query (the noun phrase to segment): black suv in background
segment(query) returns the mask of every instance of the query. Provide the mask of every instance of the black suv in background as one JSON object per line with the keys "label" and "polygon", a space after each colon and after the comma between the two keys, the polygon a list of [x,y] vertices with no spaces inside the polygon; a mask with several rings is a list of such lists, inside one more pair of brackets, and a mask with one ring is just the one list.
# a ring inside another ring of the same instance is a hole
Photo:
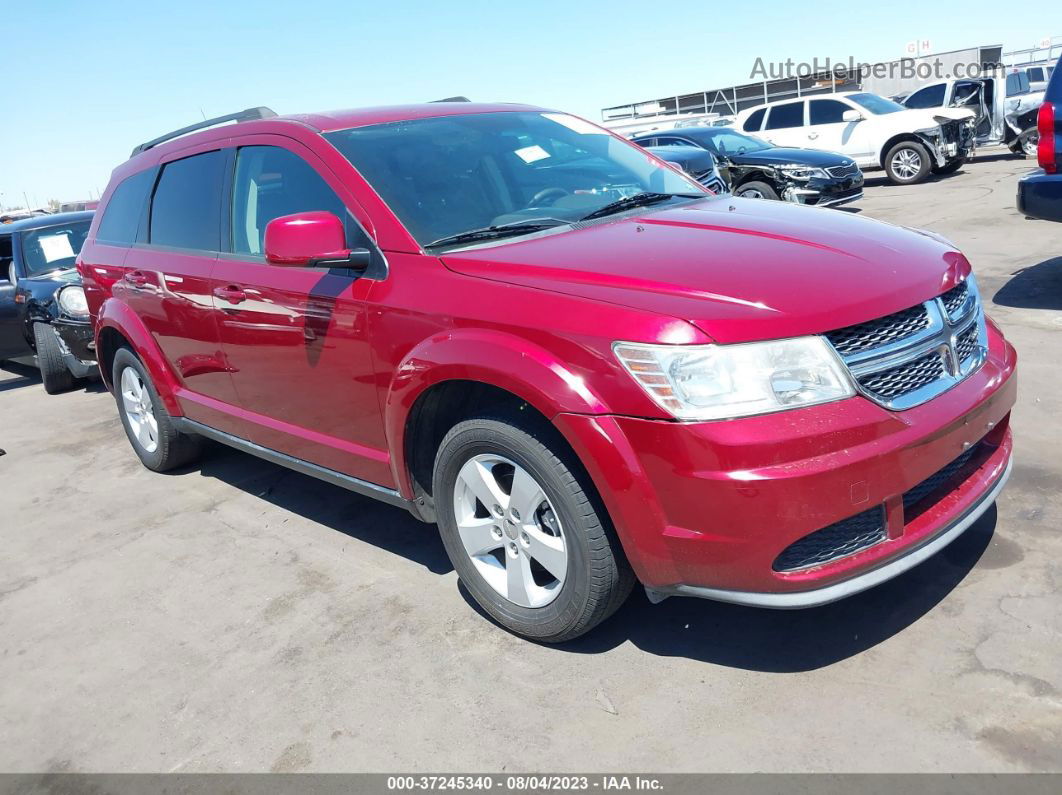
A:
{"label": "black suv in background", "polygon": [[1060,170],[1060,148],[1062,144],[1062,70],[1056,68],[1053,73],[1043,103],[1039,109],[1037,126],[1039,135],[1037,155],[1039,167],[1018,181],[1017,209],[1028,217],[1062,222],[1062,174]]}
{"label": "black suv in background", "polygon": [[80,277],[74,268],[75,260],[88,233],[94,212],[89,211],[36,216],[0,226],[0,361],[24,359],[40,367],[44,387],[50,395],[71,388],[76,380],[97,374],[92,329]]}
{"label": "black suv in background", "polygon": [[733,195],[751,198],[781,199],[797,203],[820,206],[839,206],[862,198],[863,173],[854,160],[842,154],[808,149],[777,147],[763,140],[728,127],[686,127],[635,135],[631,140],[643,147],[693,146],[710,151],[717,161],[723,179],[729,181]]}

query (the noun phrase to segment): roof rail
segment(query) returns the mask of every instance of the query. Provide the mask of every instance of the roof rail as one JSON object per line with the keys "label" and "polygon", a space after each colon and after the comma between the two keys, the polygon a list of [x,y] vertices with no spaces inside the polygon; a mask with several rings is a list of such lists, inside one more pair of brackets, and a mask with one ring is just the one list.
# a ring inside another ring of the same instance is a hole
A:
{"label": "roof rail", "polygon": [[432,103],[465,102],[470,102],[469,98],[462,96],[455,96],[442,99],[429,101]]}
{"label": "roof rail", "polygon": [[136,146],[132,151],[130,157],[135,156],[162,143],[186,134],[227,122],[233,121],[237,122],[275,117],[277,114],[269,108],[260,106],[243,110],[238,112],[205,120],[176,130]]}

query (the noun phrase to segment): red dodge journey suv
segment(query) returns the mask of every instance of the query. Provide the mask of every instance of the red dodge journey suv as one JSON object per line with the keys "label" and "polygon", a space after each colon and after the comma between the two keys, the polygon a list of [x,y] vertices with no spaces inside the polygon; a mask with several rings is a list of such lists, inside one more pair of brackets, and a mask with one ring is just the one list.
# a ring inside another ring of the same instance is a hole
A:
{"label": "red dodge journey suv", "polygon": [[508,630],[546,642],[574,638],[612,614],[639,580],[654,600],[681,594],[778,609],[819,605],[872,587],[916,565],[962,534],[993,502],[1010,470],[1016,353],[984,313],[969,261],[943,237],[844,214],[774,202],[715,196],[643,150],[579,117],[522,105],[445,102],[282,117],[261,107],[195,125],[141,145],[114,172],[78,261],[95,326],[98,357],[133,449],[148,469],[163,471],[190,462],[206,437],[403,508],[438,527],[455,570],[479,604]]}

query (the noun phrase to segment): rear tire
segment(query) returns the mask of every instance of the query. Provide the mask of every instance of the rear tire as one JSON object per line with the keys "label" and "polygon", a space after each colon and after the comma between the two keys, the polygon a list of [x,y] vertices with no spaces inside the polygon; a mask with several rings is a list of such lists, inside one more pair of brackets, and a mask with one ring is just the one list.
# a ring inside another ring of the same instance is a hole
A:
{"label": "rear tire", "polygon": [[34,323],[34,334],[38,366],[41,373],[42,381],[46,393],[53,395],[70,390],[74,385],[75,380],[68,368],[54,330],[51,326],[45,323]]}
{"label": "rear tire", "polygon": [[1021,134],[1017,140],[1017,152],[1026,158],[1036,158],[1037,154],[1039,138],[1038,130],[1034,129],[1030,129]]}
{"label": "rear tire", "polygon": [[932,163],[928,151],[922,144],[912,141],[902,141],[891,147],[884,159],[884,166],[890,181],[898,185],[910,185],[919,183],[925,180],[930,173]]}
{"label": "rear tire", "polygon": [[771,200],[779,200],[779,195],[771,185],[765,182],[753,180],[742,184],[734,191],[734,195],[745,198],[757,198]]}
{"label": "rear tire", "polygon": [[632,589],[635,579],[611,531],[608,518],[588,483],[584,489],[577,464],[553,427],[514,415],[470,419],[451,428],[440,445],[434,465],[433,492],[442,541],[460,579],[477,603],[502,626],[514,633],[540,642],[555,643],[570,640],[592,629],[618,609]]}
{"label": "rear tire", "polygon": [[112,383],[120,417],[131,446],[146,468],[158,472],[164,472],[187,464],[200,454],[203,441],[201,437],[182,433],[175,428],[172,417],[167,411],[143,364],[130,349],[122,347],[115,354],[112,372]]}

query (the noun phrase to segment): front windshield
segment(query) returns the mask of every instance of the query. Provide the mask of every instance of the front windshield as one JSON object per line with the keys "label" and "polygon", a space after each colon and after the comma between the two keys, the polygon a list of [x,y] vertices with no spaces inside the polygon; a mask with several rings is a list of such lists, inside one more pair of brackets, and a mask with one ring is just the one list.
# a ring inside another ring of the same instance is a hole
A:
{"label": "front windshield", "polygon": [[571,223],[617,200],[643,193],[692,193],[708,195],[702,186],[653,160],[645,151],[582,120],[564,114],[536,112],[495,112],[437,117],[367,126],[328,133],[324,136],[346,157],[396,214],[421,246],[474,229],[550,219]]}
{"label": "front windshield", "polygon": [[849,94],[848,98],[860,105],[873,114],[881,115],[909,109],[893,101],[877,95],[868,93]]}
{"label": "front windshield", "polygon": [[74,267],[76,258],[86,238],[91,221],[87,220],[30,230],[22,235],[21,247],[23,264],[27,274],[31,276],[57,269]]}
{"label": "front windshield", "polygon": [[704,146],[715,154],[722,155],[733,155],[761,151],[772,148],[772,145],[758,138],[729,129],[714,129],[710,130],[700,131],[697,138]]}

